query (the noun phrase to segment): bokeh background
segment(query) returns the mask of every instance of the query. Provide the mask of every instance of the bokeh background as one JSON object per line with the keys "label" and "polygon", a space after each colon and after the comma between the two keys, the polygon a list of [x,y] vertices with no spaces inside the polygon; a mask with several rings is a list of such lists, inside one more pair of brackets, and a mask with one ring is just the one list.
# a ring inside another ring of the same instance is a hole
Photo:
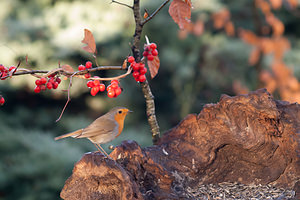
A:
{"label": "bokeh background", "polygon": [[[65,103],[68,95],[64,91],[68,86],[68,81],[63,81],[57,90],[48,91],[37,94],[33,92],[35,78],[29,75],[16,77],[0,82],[0,93],[7,101],[0,109],[0,199],[42,200],[51,199],[59,199],[59,193],[75,164],[85,152],[95,151],[95,147],[87,140],[66,139],[54,142],[54,137],[86,126],[96,118],[115,106],[126,106],[135,112],[126,118],[125,128],[121,136],[110,144],[116,145],[128,139],[137,141],[143,148],[152,144],[149,128],[145,114],[145,102],[139,86],[130,75],[121,81],[124,91],[117,99],[110,99],[103,93],[93,97],[89,94],[89,90],[86,86],[86,81],[79,79],[74,80],[71,95],[72,99],[60,121],[55,123]],[[179,32],[178,25],[174,23],[168,12],[168,5],[157,16],[144,27],[142,42],[145,34],[158,45],[161,67],[157,76],[149,82],[155,97],[157,118],[162,133],[173,127],[189,113],[199,113],[205,104],[217,102],[221,94],[234,95],[241,90],[255,90],[262,86],[257,68],[250,65],[248,61],[252,47],[236,36],[229,36],[222,30],[214,29],[212,14],[226,7],[231,13],[231,19],[234,26],[255,31],[255,20],[252,1],[230,0],[212,0],[208,1],[193,1],[192,22],[200,20],[205,24],[205,28],[196,34]],[[0,5],[0,63],[6,66],[16,65],[19,60],[23,61],[21,67],[32,69],[55,69],[59,63],[72,65],[75,70],[78,65],[90,60],[95,64],[92,56],[82,50],[83,29],[87,28],[93,32],[97,44],[98,56],[97,60],[100,65],[121,65],[126,56],[130,54],[130,45],[134,29],[133,15],[130,9],[116,4],[111,4],[111,0],[1,0]],[[285,25],[285,35],[289,40],[292,48],[284,54],[284,60],[295,77],[300,77],[300,39],[299,12],[298,8],[290,9],[286,1],[283,1],[283,7],[273,12]],[[141,6],[152,13],[163,1],[142,0]],[[259,61],[259,68],[268,70],[273,56],[268,55]],[[123,72],[103,72],[92,75],[110,76],[117,75]],[[280,94],[273,91],[274,96],[280,100]],[[131,4],[131,0],[123,0],[122,2]],[[28,58],[28,66],[25,62],[26,54]],[[257,11],[262,19],[262,14]],[[108,150],[107,145],[102,145]]]}

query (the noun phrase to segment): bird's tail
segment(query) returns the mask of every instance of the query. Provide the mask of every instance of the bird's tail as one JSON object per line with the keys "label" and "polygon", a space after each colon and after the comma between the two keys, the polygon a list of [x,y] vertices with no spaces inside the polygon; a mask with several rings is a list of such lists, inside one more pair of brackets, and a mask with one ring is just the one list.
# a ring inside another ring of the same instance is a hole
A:
{"label": "bird's tail", "polygon": [[79,129],[79,130],[69,133],[56,137],[53,139],[57,140],[68,137],[77,137],[82,134],[83,130],[84,129]]}

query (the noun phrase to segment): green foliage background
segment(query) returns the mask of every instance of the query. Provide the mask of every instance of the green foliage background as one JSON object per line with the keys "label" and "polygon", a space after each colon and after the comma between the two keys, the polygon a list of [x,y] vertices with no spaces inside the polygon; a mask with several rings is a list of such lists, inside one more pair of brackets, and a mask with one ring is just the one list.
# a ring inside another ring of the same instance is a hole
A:
{"label": "green foliage background", "polygon": [[[54,142],[53,137],[84,127],[114,106],[126,106],[135,112],[126,119],[125,129],[121,136],[111,143],[115,145],[126,139],[136,140],[142,146],[151,146],[151,137],[145,114],[145,104],[142,92],[131,76],[121,81],[124,91],[117,99],[109,99],[104,93],[92,98],[83,80],[74,80],[71,92],[72,99],[60,122],[55,123],[66,101],[66,93],[62,90],[67,88],[69,81],[63,81],[58,90],[34,94],[33,91],[35,78],[31,76],[20,76],[0,82],[0,91],[7,101],[0,111],[0,199],[19,199],[23,200],[40,199],[57,199],[65,181],[70,174],[74,164],[85,152],[94,151],[94,146],[86,140],[67,139]],[[231,11],[234,24],[244,28],[253,29],[253,20],[249,1],[228,1],[213,0],[209,1],[194,1],[193,20],[202,19],[207,23],[207,29],[201,37],[190,35],[184,40],[178,39],[178,27],[172,20],[165,8],[150,22],[146,25],[143,33],[158,45],[161,67],[156,78],[149,81],[155,98],[158,121],[162,132],[174,126],[189,113],[199,113],[206,103],[216,102],[222,93],[233,95],[232,86],[233,80],[239,80],[250,89],[257,89],[257,75],[255,69],[249,66],[247,61],[251,49],[238,38],[229,38],[221,31],[214,30],[210,21],[210,14],[225,6]],[[95,37],[99,54],[98,61],[101,65],[121,65],[125,57],[130,54],[130,44],[134,28],[133,14],[130,9],[116,4],[110,4],[110,0],[11,0],[9,1],[0,1],[0,15],[0,62],[6,66],[15,65],[22,59],[22,67],[33,69],[52,69],[58,67],[58,60],[62,64],[69,64],[75,68],[79,65],[93,58],[81,49],[84,28],[91,30]],[[296,75],[300,76],[299,56],[300,50],[298,18],[284,8],[276,13],[286,25],[286,33],[293,47],[285,56],[286,61],[293,69]],[[160,5],[162,1],[143,0],[141,5],[151,12]],[[100,76],[112,76],[121,72],[103,72]],[[269,60],[265,59],[262,67],[267,68]],[[28,55],[29,66],[26,66],[24,59]],[[121,2],[131,4],[131,0],[125,0]]]}

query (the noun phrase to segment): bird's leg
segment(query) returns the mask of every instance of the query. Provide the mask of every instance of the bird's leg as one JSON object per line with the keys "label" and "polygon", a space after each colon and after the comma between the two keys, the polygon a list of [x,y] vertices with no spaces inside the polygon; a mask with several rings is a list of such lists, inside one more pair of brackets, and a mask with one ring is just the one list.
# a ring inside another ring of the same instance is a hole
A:
{"label": "bird's leg", "polygon": [[[101,152],[105,154],[106,157],[112,159],[101,146],[100,144],[95,144],[95,146],[99,147],[97,149],[100,150],[101,149]],[[100,149],[99,149],[99,148],[100,148]]]}
{"label": "bird's leg", "polygon": [[105,152],[104,154],[103,152],[104,151],[100,150],[98,146],[96,145],[98,144],[93,143],[100,153],[105,155],[106,156]]}

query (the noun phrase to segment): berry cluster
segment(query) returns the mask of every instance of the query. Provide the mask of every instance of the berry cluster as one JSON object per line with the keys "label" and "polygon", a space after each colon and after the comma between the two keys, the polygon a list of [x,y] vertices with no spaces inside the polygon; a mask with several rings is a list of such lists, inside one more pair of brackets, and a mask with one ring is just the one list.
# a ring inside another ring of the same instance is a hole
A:
{"label": "berry cluster", "polygon": [[48,77],[48,78],[43,77],[39,79],[38,78],[35,82],[36,86],[34,89],[35,94],[36,93],[39,93],[44,90],[49,89],[49,90],[52,89],[57,89],[58,85],[61,83],[61,79],[58,77],[54,77],[57,75],[53,74],[49,76]]}
{"label": "berry cluster", "polygon": [[[117,80],[112,80],[110,84],[110,85],[107,86],[107,96],[111,98],[114,98],[118,96],[122,93],[122,90],[120,86],[119,85],[119,81]],[[92,96],[95,96],[99,91],[101,92],[105,91],[105,85],[98,80],[91,80],[87,82],[87,86],[92,89],[91,90],[90,92]]]}
{"label": "berry cluster", "polygon": [[9,67],[9,69],[1,64],[0,65],[0,78],[1,80],[5,80],[7,75],[8,75],[9,72],[16,69],[16,67],[14,66]]}
{"label": "berry cluster", "polygon": [[115,98],[121,94],[122,93],[122,89],[119,85],[119,81],[117,80],[112,80],[110,85],[107,86],[107,96],[111,98]]}
{"label": "berry cluster", "polygon": [[[92,63],[93,62],[87,61],[85,65],[84,67],[84,65],[80,65],[78,66],[78,70],[81,71],[92,68]],[[88,78],[87,79],[91,77],[91,74],[90,73],[86,73],[84,76],[86,77],[84,78]]]}
{"label": "berry cluster", "polygon": [[1,106],[5,103],[5,99],[1,96],[0,97],[0,106]]}
{"label": "berry cluster", "polygon": [[133,56],[129,56],[128,59],[127,59],[130,64],[130,65],[132,68],[133,72],[132,74],[136,81],[139,82],[144,82],[146,80],[146,76],[145,75],[147,72],[147,68],[146,68],[144,63],[136,63],[134,58]]}
{"label": "berry cluster", "polygon": [[157,46],[155,43],[151,43],[150,45],[146,45],[144,48],[143,56],[148,58],[146,59],[150,61],[151,61],[155,58],[154,57],[158,55]]}
{"label": "berry cluster", "polygon": [[98,80],[91,80],[87,82],[87,86],[92,89],[91,90],[90,92],[92,96],[95,96],[99,91],[101,92],[105,91],[105,85]]}

